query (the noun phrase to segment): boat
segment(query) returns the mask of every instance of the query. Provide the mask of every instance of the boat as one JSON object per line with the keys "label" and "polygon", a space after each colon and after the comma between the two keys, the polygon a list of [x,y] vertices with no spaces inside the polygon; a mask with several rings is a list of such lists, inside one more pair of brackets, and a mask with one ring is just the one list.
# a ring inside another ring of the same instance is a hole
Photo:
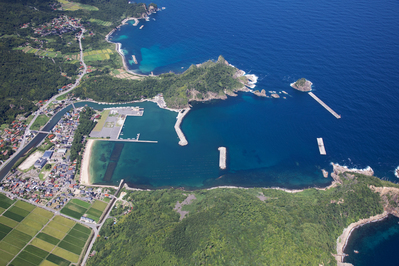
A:
{"label": "boat", "polygon": [[148,21],[151,19],[148,17],[146,17],[145,20]]}
{"label": "boat", "polygon": [[359,252],[360,251],[354,250],[354,253],[358,254]]}
{"label": "boat", "polygon": [[165,10],[167,8],[163,7],[162,6],[162,10]]}
{"label": "boat", "polygon": [[141,29],[145,26],[143,24],[139,29]]}

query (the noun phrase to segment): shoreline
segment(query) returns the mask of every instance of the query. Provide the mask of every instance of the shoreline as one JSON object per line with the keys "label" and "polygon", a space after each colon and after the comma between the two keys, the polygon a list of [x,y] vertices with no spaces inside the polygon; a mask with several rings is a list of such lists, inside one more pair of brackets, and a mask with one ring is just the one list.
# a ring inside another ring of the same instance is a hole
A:
{"label": "shoreline", "polygon": [[343,262],[344,258],[346,255],[344,251],[351,235],[354,230],[366,224],[381,221],[388,217],[390,213],[384,210],[385,211],[381,214],[376,215],[368,218],[362,219],[356,222],[352,223],[346,228],[344,229],[342,234],[337,238],[337,254],[332,255],[335,257],[338,266],[343,265],[351,265],[353,264]]}
{"label": "shoreline", "polygon": [[80,179],[80,184],[85,185],[92,185],[92,183],[90,181],[90,172],[89,174],[90,160],[92,147],[95,140],[93,139],[88,139],[86,145],[83,156],[81,164]]}

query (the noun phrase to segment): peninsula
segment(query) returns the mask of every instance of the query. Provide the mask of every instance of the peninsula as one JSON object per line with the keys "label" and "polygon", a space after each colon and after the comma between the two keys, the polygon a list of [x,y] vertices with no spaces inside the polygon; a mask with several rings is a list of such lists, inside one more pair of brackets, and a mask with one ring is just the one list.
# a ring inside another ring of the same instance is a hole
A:
{"label": "peninsula", "polygon": [[304,79],[306,78],[301,78],[295,82],[290,84],[291,87],[295,89],[303,92],[307,92],[312,90],[311,86],[312,86],[313,83],[308,80]]}

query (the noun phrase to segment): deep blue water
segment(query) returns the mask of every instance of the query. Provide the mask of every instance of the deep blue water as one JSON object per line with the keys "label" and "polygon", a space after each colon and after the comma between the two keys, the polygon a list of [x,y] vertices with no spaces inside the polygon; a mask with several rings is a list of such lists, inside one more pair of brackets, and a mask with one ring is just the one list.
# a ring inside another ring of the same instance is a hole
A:
{"label": "deep blue water", "polygon": [[[360,169],[370,165],[379,177],[395,181],[394,170],[399,164],[399,143],[397,135],[399,131],[398,101],[399,39],[399,21],[397,17],[399,6],[398,1],[268,1],[252,0],[244,3],[240,1],[209,1],[184,2],[173,0],[159,0],[158,5],[167,8],[151,16],[151,21],[141,21],[138,27],[127,25],[113,35],[113,41],[121,42],[129,60],[134,53],[140,65],[131,64],[130,69],[143,73],[180,72],[191,65],[216,58],[221,54],[232,64],[248,73],[256,74],[259,78],[256,89],[286,91],[292,96],[284,100],[256,99],[250,95],[240,95],[238,99],[233,99],[214,105],[197,106],[187,116],[181,125],[191,146],[198,137],[203,142],[220,136],[221,142],[229,146],[229,169],[236,171],[245,170],[256,171],[260,168],[281,165],[276,168],[291,170],[297,169],[297,160],[302,159],[298,168],[325,167],[331,161]],[[314,93],[341,115],[343,119],[337,120],[309,96],[292,90],[288,85],[302,76],[314,82]],[[316,137],[323,137],[328,155],[324,159],[317,155]],[[251,155],[261,164],[250,162]],[[209,118],[211,114],[224,120]],[[202,124],[200,118],[206,118]],[[206,130],[208,135],[202,134]]]}
{"label": "deep blue water", "polygon": [[[344,252],[349,256],[345,258],[345,262],[349,262],[356,266],[371,265],[382,265],[386,266],[390,265],[395,266],[399,264],[397,251],[399,231],[399,218],[398,218],[391,215],[383,221],[367,224],[357,229],[352,233]],[[354,253],[355,249],[358,253]]]}
{"label": "deep blue water", "polygon": [[[289,93],[288,99],[267,99],[255,97],[251,94],[240,93],[238,97],[210,103],[195,104],[181,125],[189,143],[187,147],[179,147],[172,127],[165,129],[170,120],[173,125],[175,115],[164,111],[127,122],[124,136],[135,137],[138,131],[144,133],[141,138],[159,140],[158,145],[126,145],[120,156],[129,160],[120,160],[112,179],[130,178],[132,184],[141,187],[182,186],[194,188],[216,185],[270,186],[301,187],[326,184],[332,180],[321,177],[320,167],[331,171],[330,161],[360,169],[370,165],[378,177],[396,181],[393,171],[399,164],[399,114],[399,19],[399,2],[394,0],[314,1],[261,0],[237,1],[206,0],[185,2],[174,0],[158,0],[157,4],[167,8],[151,16],[151,21],[141,21],[137,28],[129,24],[113,35],[113,41],[121,43],[128,60],[135,53],[140,65],[130,64],[130,68],[140,73],[180,72],[195,64],[223,55],[228,62],[249,73],[256,74],[259,78],[256,89]],[[288,84],[302,77],[312,80],[315,94],[343,117],[337,120],[309,96],[291,89]],[[217,163],[219,146],[226,146],[228,151],[228,169],[220,172]],[[316,137],[323,137],[328,156],[319,156],[316,142]],[[399,233],[395,232],[393,239],[387,246],[398,246]],[[384,248],[379,250],[378,256],[384,256]],[[156,120],[164,127],[156,129]],[[148,105],[145,114],[154,109]],[[367,253],[359,246],[361,256]],[[385,223],[382,228],[392,228]],[[145,25],[140,31],[139,25]],[[365,263],[355,265],[372,265]]]}

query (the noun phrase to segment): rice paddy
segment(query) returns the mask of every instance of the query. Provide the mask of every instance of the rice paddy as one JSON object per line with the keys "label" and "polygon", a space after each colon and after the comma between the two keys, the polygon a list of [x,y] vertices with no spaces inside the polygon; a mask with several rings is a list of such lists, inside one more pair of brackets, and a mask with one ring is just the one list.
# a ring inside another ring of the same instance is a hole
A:
{"label": "rice paddy", "polygon": [[[88,228],[62,216],[56,216],[51,212],[23,201],[12,201],[2,194],[0,194],[0,205],[3,210],[0,220],[0,265],[21,265],[25,266],[36,265],[68,265],[78,262],[80,256],[91,233],[91,229]],[[76,206],[85,210],[93,208],[93,204],[75,201]],[[96,203],[96,207],[100,209],[105,203]]]}
{"label": "rice paddy", "polygon": [[73,199],[65,205],[61,212],[62,213],[76,219],[80,219],[83,216],[87,217],[94,220],[94,221],[98,222],[101,216],[107,205],[108,204],[102,201],[96,200],[92,203],[93,204],[77,199]]}

